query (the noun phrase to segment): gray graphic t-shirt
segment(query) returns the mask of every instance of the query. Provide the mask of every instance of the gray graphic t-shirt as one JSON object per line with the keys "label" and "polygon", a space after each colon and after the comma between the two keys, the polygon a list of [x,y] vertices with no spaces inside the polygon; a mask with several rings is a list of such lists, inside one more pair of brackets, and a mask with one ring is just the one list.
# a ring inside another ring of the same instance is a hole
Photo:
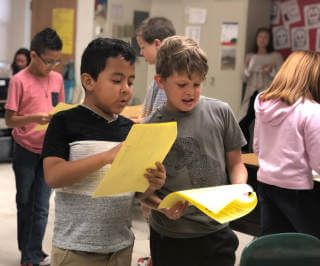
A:
{"label": "gray graphic t-shirt", "polygon": [[[191,112],[174,112],[170,111],[163,106],[143,122],[148,123],[177,121],[178,129],[178,137],[164,161],[167,174],[166,184],[157,192],[161,199],[168,194],[175,191],[188,189],[222,185],[228,184],[226,168],[225,153],[235,150],[240,149],[246,142],[235,118],[228,104],[218,100],[204,97],[201,97],[197,106]],[[152,211],[151,221],[151,225],[153,229],[160,233],[170,237],[179,237],[184,238],[202,236],[219,230],[226,226],[226,224],[220,224],[204,214],[195,207],[191,206],[183,217],[177,220],[171,220],[161,213],[156,211]]]}

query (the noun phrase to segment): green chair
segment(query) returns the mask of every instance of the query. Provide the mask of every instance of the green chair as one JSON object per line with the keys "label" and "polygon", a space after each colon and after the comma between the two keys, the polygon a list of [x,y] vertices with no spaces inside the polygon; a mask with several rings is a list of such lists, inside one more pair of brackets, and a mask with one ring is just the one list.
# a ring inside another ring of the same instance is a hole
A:
{"label": "green chair", "polygon": [[240,261],[240,266],[320,266],[320,240],[314,236],[298,233],[279,233],[260,237],[254,240],[245,247],[242,253]]}

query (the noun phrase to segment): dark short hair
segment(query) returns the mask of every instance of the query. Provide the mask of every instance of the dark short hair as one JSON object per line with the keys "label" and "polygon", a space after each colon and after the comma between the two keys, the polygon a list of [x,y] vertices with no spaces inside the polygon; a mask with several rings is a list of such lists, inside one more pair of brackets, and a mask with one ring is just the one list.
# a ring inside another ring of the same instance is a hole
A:
{"label": "dark short hair", "polygon": [[131,65],[135,63],[136,59],[136,54],[132,47],[127,43],[121,40],[108,38],[97,38],[89,43],[89,44],[84,51],[82,56],[81,63],[81,74],[86,73],[90,74],[91,77],[96,81],[99,75],[106,67],[108,58],[122,56],[126,61],[130,62]]}
{"label": "dark short hair", "polygon": [[151,18],[148,18],[143,21],[138,27],[135,34],[141,36],[143,40],[150,44],[156,39],[158,39],[162,41],[166,38],[172,36],[176,34],[175,28],[170,20],[164,17],[155,17]]}
{"label": "dark short hair", "polygon": [[261,32],[265,32],[268,33],[269,37],[269,42],[266,48],[267,52],[268,53],[272,53],[274,51],[273,42],[273,38],[271,30],[269,28],[261,27],[260,29],[259,27],[256,33],[255,39],[254,48],[253,52],[256,53],[258,52],[257,38],[258,36]]}
{"label": "dark short hair", "polygon": [[18,66],[16,64],[16,59],[17,55],[24,55],[26,57],[27,61],[27,64],[28,66],[31,60],[30,57],[30,53],[28,49],[24,48],[21,48],[17,50],[15,54],[12,62],[11,67],[13,74],[16,74],[20,70]]}
{"label": "dark short hair", "polygon": [[45,28],[45,29],[37,33],[33,38],[31,42],[31,46],[29,50],[37,52],[38,54],[42,54],[44,53],[46,49],[59,51],[62,50],[62,41],[56,31],[50,28]]}

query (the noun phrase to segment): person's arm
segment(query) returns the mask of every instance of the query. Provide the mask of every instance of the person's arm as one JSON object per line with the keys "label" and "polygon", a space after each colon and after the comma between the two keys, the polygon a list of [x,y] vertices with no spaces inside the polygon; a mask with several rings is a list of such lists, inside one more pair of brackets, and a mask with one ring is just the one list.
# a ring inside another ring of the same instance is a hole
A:
{"label": "person's arm", "polygon": [[252,69],[251,70],[252,66],[252,61],[250,65],[250,62],[253,56],[253,54],[249,53],[251,54],[248,54],[245,58],[244,63],[244,67],[243,78],[245,83],[246,81],[249,77],[250,77]]}
{"label": "person's arm", "polygon": [[10,110],[6,109],[5,114],[5,119],[7,126],[12,128],[17,127],[21,127],[34,122],[41,124],[47,124],[50,120],[52,116],[52,115],[45,113],[38,113],[26,115],[23,116],[17,115],[17,112]]}
{"label": "person's arm", "polygon": [[[255,121],[254,125],[253,142],[252,149],[253,147],[253,151],[258,157],[259,155],[259,135],[260,123],[259,119],[256,118]],[[258,99],[257,97],[256,102]]]}
{"label": "person's arm", "polygon": [[247,183],[248,174],[245,166],[241,158],[241,150],[239,149],[240,150],[235,150],[226,153],[226,160],[228,173],[231,184],[243,184]]}
{"label": "person's arm", "polygon": [[57,188],[71,185],[77,182],[106,165],[112,163],[122,144],[118,144],[118,145],[107,151],[97,154],[88,157],[83,159],[72,161],[67,161],[59,157],[50,156],[44,158],[43,163],[45,178],[48,185],[52,188]]}
{"label": "person's arm", "polygon": [[20,80],[17,76],[13,76],[10,81],[8,91],[7,99],[5,107],[6,111],[5,112],[5,121],[8,127],[12,128],[25,126],[25,125],[36,122],[40,124],[47,124],[50,120],[52,116],[47,113],[41,112],[32,114],[24,115],[18,115],[22,103],[23,95],[23,89],[24,85],[22,80]]}
{"label": "person's arm", "polygon": [[158,209],[158,207],[161,202],[161,200],[154,192],[159,189],[164,185],[166,177],[166,173],[164,165],[159,162],[156,162],[157,169],[147,169],[148,174],[144,175],[148,180],[150,184],[149,188],[143,193],[137,192],[135,196],[146,206],[157,211],[161,212],[171,219],[177,219],[181,217],[185,212],[188,206],[189,206],[188,202],[179,202],[171,208]]}
{"label": "person's arm", "polygon": [[58,102],[61,103],[59,102],[65,103],[65,92],[63,80],[62,75],[61,78],[61,82],[60,89],[58,97]]}
{"label": "person's arm", "polygon": [[[305,146],[306,156],[310,167],[318,173],[320,173],[320,162],[319,158],[320,142],[319,136],[320,124],[320,111],[317,105],[319,105],[317,103],[313,103],[314,106],[309,107],[309,110],[305,110],[307,114],[305,119],[304,119],[303,137],[303,141]],[[303,121],[303,120],[299,119],[299,120]]]}

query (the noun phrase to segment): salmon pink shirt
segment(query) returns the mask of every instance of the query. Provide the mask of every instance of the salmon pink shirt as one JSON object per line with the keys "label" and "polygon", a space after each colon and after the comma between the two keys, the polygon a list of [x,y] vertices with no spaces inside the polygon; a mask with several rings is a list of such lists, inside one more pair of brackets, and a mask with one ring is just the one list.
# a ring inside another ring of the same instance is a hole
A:
{"label": "salmon pink shirt", "polygon": [[[38,113],[49,113],[59,102],[63,102],[65,101],[63,80],[61,75],[53,70],[49,72],[48,76],[44,77],[35,76],[28,71],[28,68],[22,70],[11,78],[9,84],[7,101],[4,109],[15,111],[18,116],[23,116]],[[42,149],[45,131],[34,131],[34,127],[37,126],[37,123],[31,123],[21,127],[17,127],[12,130],[12,135],[14,139],[19,145],[32,152],[39,154],[42,152]]]}

